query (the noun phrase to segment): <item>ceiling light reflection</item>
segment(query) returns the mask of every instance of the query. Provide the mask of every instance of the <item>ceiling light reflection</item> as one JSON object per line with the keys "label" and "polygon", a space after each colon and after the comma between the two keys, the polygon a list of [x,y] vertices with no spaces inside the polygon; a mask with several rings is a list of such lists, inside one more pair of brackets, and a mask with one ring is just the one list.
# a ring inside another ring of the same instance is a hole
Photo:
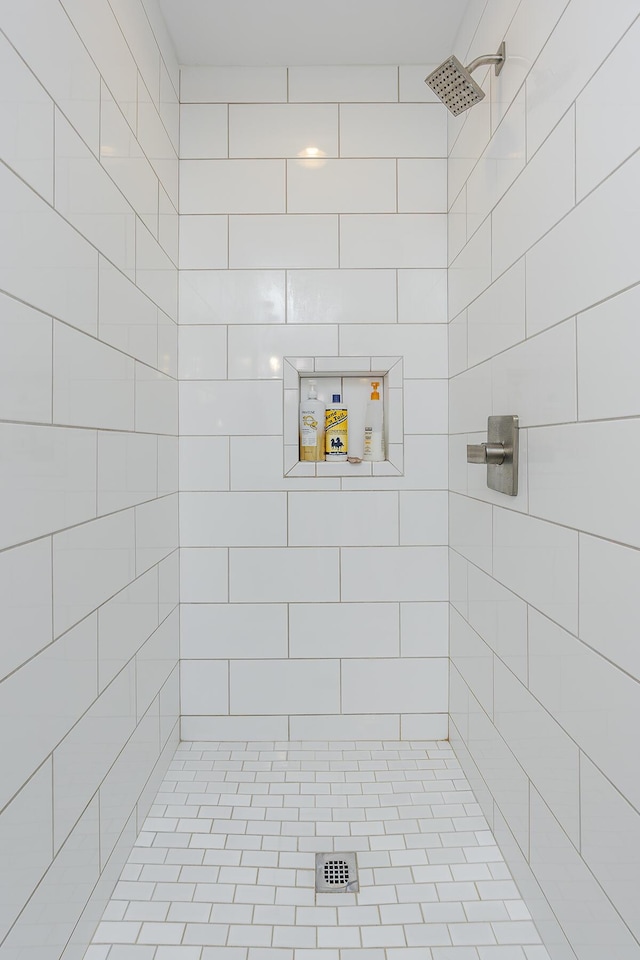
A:
{"label": "ceiling light reflection", "polygon": [[321,167],[325,165],[325,161],[326,153],[319,148],[314,146],[308,146],[302,150],[296,155],[304,161],[304,166],[310,168]]}

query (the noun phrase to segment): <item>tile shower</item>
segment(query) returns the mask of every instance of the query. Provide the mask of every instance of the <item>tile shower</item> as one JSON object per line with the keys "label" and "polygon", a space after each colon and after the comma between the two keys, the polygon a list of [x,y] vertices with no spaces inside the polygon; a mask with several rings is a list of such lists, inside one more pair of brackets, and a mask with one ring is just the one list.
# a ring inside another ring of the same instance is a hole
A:
{"label": "tile shower", "polygon": [[[605,10],[594,0],[471,4],[454,49],[465,62],[506,40],[512,58],[499,78],[481,76],[487,100],[453,121],[422,82],[431,65],[180,69],[155,0],[26,0],[1,6],[0,69],[8,95],[0,105],[2,228],[0,339],[0,537],[2,776],[0,780],[0,957],[81,958],[106,908],[91,960],[185,957],[283,960],[312,947],[330,960],[357,948],[362,957],[425,960],[543,960],[575,960],[639,958],[640,826],[635,732],[640,718],[637,648],[638,304],[638,4],[625,0]],[[404,414],[401,473],[283,478],[283,435],[295,412],[283,402],[282,357],[403,359]],[[491,413],[517,413],[522,427],[521,493],[509,504],[483,487],[482,470],[466,464],[465,445],[481,441]],[[362,899],[333,907],[309,902],[309,856],[322,844],[359,853]],[[262,905],[222,889],[183,899],[190,868],[218,888],[222,872],[247,869],[274,894]],[[616,450],[616,482],[604,457],[601,449]],[[323,907],[337,923],[300,913]],[[108,924],[133,924],[107,939]],[[484,897],[491,882],[510,894]],[[157,797],[181,735],[185,740]],[[155,896],[165,882],[176,896]]]}
{"label": "tile shower", "polygon": [[[180,385],[182,613],[181,714],[184,739],[247,739],[257,729],[272,739],[444,737],[447,731],[447,510],[446,117],[422,81],[423,68],[305,68],[232,69],[182,68],[180,308]],[[339,371],[366,359],[370,368],[388,369],[401,355],[404,365],[395,387],[405,389],[404,422],[394,468],[325,464],[320,477],[283,476],[283,444],[297,437],[299,391],[286,378],[294,362],[304,376],[310,361]],[[376,97],[374,102],[350,102],[356,80],[359,100]],[[209,464],[216,461],[216,482],[211,485]],[[379,75],[367,95],[367,74]]]}

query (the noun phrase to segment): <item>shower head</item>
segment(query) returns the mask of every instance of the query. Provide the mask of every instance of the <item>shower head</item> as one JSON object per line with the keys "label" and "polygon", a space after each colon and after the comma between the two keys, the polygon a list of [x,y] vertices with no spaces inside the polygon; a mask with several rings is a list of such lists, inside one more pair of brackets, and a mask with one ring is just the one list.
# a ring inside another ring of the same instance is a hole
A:
{"label": "shower head", "polygon": [[483,99],[485,95],[481,88],[471,77],[471,72],[481,65],[488,64],[495,64],[495,76],[499,75],[505,61],[506,51],[505,43],[503,41],[496,55],[485,56],[476,58],[465,68],[455,56],[451,56],[439,66],[425,79],[425,83],[431,88],[455,117]]}

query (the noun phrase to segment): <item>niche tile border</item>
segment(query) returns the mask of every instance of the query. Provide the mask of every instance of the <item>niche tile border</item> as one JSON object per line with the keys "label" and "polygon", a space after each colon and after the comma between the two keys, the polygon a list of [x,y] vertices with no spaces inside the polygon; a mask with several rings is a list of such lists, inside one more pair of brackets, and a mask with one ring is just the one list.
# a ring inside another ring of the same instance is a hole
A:
{"label": "niche tile border", "polygon": [[[283,420],[284,424],[283,463],[283,476],[291,478],[403,476],[404,452],[404,397],[403,358],[399,356],[387,357],[372,356],[344,357],[283,357]],[[333,377],[352,377],[361,378],[365,376],[378,377],[384,382],[385,396],[385,430],[387,441],[387,460],[375,463],[363,462],[355,464],[350,463],[304,462],[299,461],[299,438],[298,417],[301,379],[315,376],[319,379]]]}

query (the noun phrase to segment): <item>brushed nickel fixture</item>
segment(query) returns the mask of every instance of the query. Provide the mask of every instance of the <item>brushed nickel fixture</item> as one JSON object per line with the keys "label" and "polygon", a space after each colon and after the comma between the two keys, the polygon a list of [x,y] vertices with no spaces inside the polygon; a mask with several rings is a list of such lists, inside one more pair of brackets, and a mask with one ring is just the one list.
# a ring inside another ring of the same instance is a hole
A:
{"label": "brushed nickel fixture", "polygon": [[467,462],[487,465],[487,487],[510,496],[516,496],[518,491],[518,440],[519,418],[514,415],[488,417],[487,441],[480,444],[467,445]]}
{"label": "brushed nickel fixture", "polygon": [[338,853],[316,853],[315,874],[315,891],[319,893],[355,893],[359,892],[356,852],[340,852]]}
{"label": "brushed nickel fixture", "polygon": [[484,92],[471,76],[471,72],[483,64],[495,64],[495,75],[499,76],[506,58],[506,46],[503,40],[498,50],[497,54],[478,57],[465,67],[456,57],[452,55],[426,77],[425,81],[455,117],[486,97]]}

